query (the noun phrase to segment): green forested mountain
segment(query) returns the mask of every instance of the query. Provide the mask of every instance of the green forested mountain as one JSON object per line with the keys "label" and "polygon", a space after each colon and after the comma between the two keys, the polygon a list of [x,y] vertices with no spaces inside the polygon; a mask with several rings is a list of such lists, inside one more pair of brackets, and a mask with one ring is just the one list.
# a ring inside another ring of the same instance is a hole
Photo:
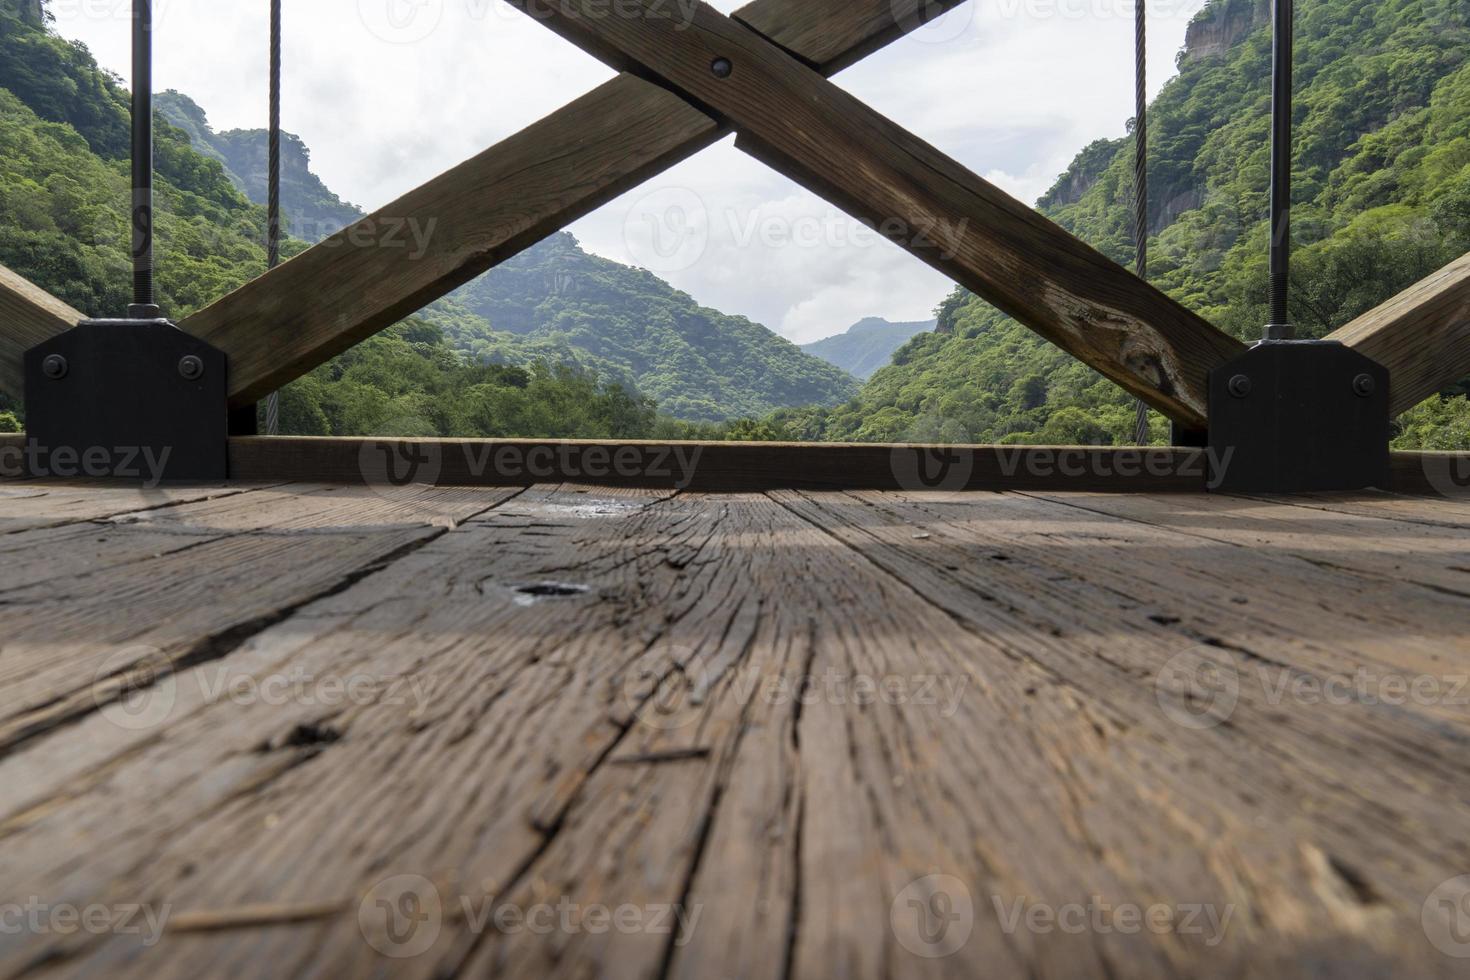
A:
{"label": "green forested mountain", "polygon": [[[852,377],[802,352],[763,326],[701,306],[651,273],[587,254],[570,234],[560,232],[426,309],[420,318],[441,326],[448,343],[479,362],[527,366],[539,362],[576,366],[633,387],[652,398],[662,412],[683,420],[707,422],[764,414],[782,406],[841,403],[858,389]],[[159,98],[160,112],[191,136],[195,146],[224,164],[228,176],[253,202],[264,203],[266,195],[266,132],[260,129],[214,133],[202,109],[184,95],[170,91]],[[361,217],[363,211],[338,199],[310,169],[309,153],[297,136],[282,134],[282,206],[287,229],[297,237],[316,241]]]}
{"label": "green forested mountain", "polygon": [[880,317],[868,317],[851,326],[843,333],[801,346],[808,353],[821,358],[862,380],[866,380],[888,363],[893,353],[915,335],[934,330],[937,321],[903,322],[892,322]]}
{"label": "green forested mountain", "polygon": [[[587,253],[564,231],[511,259],[454,294],[460,302],[498,328],[526,338],[576,348],[618,368],[669,415],[693,421],[712,421],[764,414],[778,407],[838,403],[855,394],[858,385],[849,374],[799,349],[760,324],[703,307],[647,270],[632,268]],[[451,337],[471,354],[484,355],[494,346],[471,336]]]}
{"label": "green forested mountain", "polygon": [[[1321,336],[1470,249],[1470,5],[1463,0],[1298,0],[1298,24],[1292,315],[1302,336]],[[1150,120],[1151,279],[1167,292],[1241,339],[1257,339],[1266,317],[1268,143],[1270,48],[1267,0],[1212,0],[1191,27],[1178,74],[1153,103]],[[771,435],[834,439],[948,438],[1011,442],[1125,442],[1132,427],[1132,405],[1120,390],[963,289],[941,304],[939,332],[916,337],[865,385],[857,400],[831,412],[784,412],[766,421]],[[1131,264],[1132,136],[1086,147],[1039,203],[1041,210],[1121,263]],[[1400,446],[1470,446],[1470,408],[1461,385],[1448,400],[1434,398],[1401,419]],[[1156,439],[1165,438],[1165,425],[1155,418]]]}
{"label": "green forested mountain", "polygon": [[[289,387],[284,396],[287,431],[318,433],[966,440],[1053,443],[1126,441],[1133,408],[1121,390],[961,289],[940,304],[937,330],[918,334],[864,385],[747,320],[710,311],[649,273],[590,256],[568,235],[557,235]],[[1320,336],[1470,248],[1470,4],[1465,0],[1299,0],[1294,316],[1304,335]],[[1243,340],[1255,337],[1265,316],[1268,77],[1267,0],[1213,0],[1190,28],[1179,72],[1155,102],[1150,123],[1153,281]],[[127,93],[84,49],[49,33],[38,0],[0,0],[0,261],[89,313],[121,312],[127,302]],[[198,108],[179,96],[157,131],[160,297],[168,313],[180,317],[264,270],[263,141],[257,134],[214,134]],[[1131,256],[1131,135],[1087,146],[1038,205],[1056,220],[1126,265]],[[1400,446],[1470,447],[1470,405],[1462,385],[1401,418]],[[285,211],[344,223],[358,214],[311,175],[304,146],[288,140]]]}
{"label": "green forested mountain", "polygon": [[[836,403],[856,392],[856,381],[755,324],[701,307],[651,274],[586,255],[569,235],[559,235],[403,324],[317,370],[285,391],[283,422],[288,432],[625,437],[694,432],[672,416],[702,423],[811,402]],[[44,5],[36,0],[0,0],[0,261],[89,314],[122,313],[130,298],[127,224],[129,131],[127,94],[118,79],[99,68],[86,48],[47,31]],[[170,316],[181,317],[264,272],[264,201],[265,139],[255,131],[213,132],[202,110],[184,95],[161,96],[156,136],[159,300]],[[335,196],[311,173],[306,149],[295,136],[283,139],[283,205],[287,226],[317,239],[362,213]],[[287,257],[306,246],[299,236],[282,243]],[[725,430],[704,425],[698,433],[713,438]],[[0,393],[0,410],[19,408]]]}
{"label": "green forested mountain", "polygon": [[[203,110],[186,95],[170,90],[159,94],[155,99],[157,112],[187,134],[196,151],[220,161],[232,183],[252,201],[262,204],[267,200],[268,132],[264,129],[213,131]],[[310,153],[301,138],[288,132],[281,132],[281,174],[283,213],[283,232],[306,242],[317,242],[363,216],[361,209],[340,199],[310,170]]]}

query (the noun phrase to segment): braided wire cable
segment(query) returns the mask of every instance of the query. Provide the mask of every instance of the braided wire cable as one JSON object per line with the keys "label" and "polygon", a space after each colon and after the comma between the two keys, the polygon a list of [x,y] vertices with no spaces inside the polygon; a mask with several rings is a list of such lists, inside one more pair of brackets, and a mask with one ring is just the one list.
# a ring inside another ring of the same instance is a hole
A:
{"label": "braided wire cable", "polygon": [[[1136,251],[1135,272],[1140,278],[1147,279],[1148,196],[1146,20],[1146,0],[1135,0],[1135,97],[1134,224]],[[1149,408],[1141,398],[1136,405],[1134,441],[1140,446],[1150,442]]]}
{"label": "braided wire cable", "polygon": [[[279,262],[280,218],[280,175],[281,29],[281,0],[271,0],[270,15],[270,35],[268,165],[268,193],[267,264],[269,270],[275,268]],[[269,394],[266,403],[266,434],[273,436],[279,434],[279,408],[280,396],[277,390]]]}

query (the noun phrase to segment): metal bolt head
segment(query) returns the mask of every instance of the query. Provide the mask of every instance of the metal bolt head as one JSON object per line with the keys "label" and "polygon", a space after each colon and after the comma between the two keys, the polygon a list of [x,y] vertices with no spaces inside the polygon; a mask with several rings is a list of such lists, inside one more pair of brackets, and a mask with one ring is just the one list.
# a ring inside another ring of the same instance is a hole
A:
{"label": "metal bolt head", "polygon": [[54,380],[64,379],[70,369],[67,359],[59,354],[51,354],[44,358],[42,364],[42,371],[45,377]]}
{"label": "metal bolt head", "polygon": [[711,64],[711,72],[718,78],[724,79],[730,77],[733,73],[733,64],[728,58],[722,57],[716,57]]}
{"label": "metal bolt head", "polygon": [[1253,386],[1251,380],[1247,375],[1239,374],[1230,378],[1228,385],[1228,389],[1231,395],[1236,398],[1244,398],[1248,396],[1252,390]]}
{"label": "metal bolt head", "polygon": [[1376,392],[1376,383],[1374,378],[1366,373],[1355,376],[1352,385],[1354,393],[1360,397],[1368,398]]}
{"label": "metal bolt head", "polygon": [[185,355],[178,363],[178,372],[185,379],[191,381],[199,379],[204,373],[205,368],[202,359],[195,355]]}

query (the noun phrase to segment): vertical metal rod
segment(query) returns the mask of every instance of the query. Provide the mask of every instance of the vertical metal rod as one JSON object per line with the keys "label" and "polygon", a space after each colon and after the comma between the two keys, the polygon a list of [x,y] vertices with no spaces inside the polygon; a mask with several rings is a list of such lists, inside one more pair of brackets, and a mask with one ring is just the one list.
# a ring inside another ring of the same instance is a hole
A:
{"label": "vertical metal rod", "polygon": [[[274,269],[279,262],[281,167],[280,150],[281,54],[281,12],[282,0],[270,0],[270,33],[268,167],[268,204],[267,259],[268,269]],[[266,405],[266,431],[268,435],[277,435],[279,431],[279,391],[268,394]]]}
{"label": "vertical metal rod", "polygon": [[[1148,197],[1147,131],[1146,0],[1135,0],[1135,160],[1134,173],[1136,258],[1135,271],[1140,278],[1147,278]],[[1139,445],[1145,445],[1150,441],[1149,410],[1147,404],[1140,399],[1136,404],[1134,441]]]}
{"label": "vertical metal rod", "polygon": [[1289,274],[1291,239],[1290,229],[1293,108],[1292,72],[1293,68],[1294,0],[1274,0],[1273,35],[1272,125],[1270,201],[1271,224],[1270,279],[1270,319],[1264,333],[1267,340],[1291,340],[1295,332],[1288,319]]}
{"label": "vertical metal rod", "polygon": [[129,317],[150,318],[158,316],[154,279],[153,194],[152,41],[152,0],[133,0],[132,66],[132,207],[131,211],[133,279],[133,303],[129,310]]}

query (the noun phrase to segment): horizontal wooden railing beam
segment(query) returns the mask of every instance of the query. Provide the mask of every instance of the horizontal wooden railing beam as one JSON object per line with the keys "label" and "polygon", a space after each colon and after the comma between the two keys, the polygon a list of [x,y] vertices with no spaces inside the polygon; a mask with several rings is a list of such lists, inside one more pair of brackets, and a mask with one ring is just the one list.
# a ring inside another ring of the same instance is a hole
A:
{"label": "horizontal wooden railing beam", "polygon": [[862,221],[1182,424],[1196,429],[1205,427],[1208,372],[1243,349],[1243,345],[1030,208],[1011,197],[831,83],[763,35],[699,2],[690,6],[688,15],[670,19],[645,1],[641,16],[606,16],[601,0],[506,0],[619,69],[652,74],[733,125],[740,134],[738,145]]}
{"label": "horizontal wooden railing beam", "polygon": [[1329,339],[1341,341],[1390,369],[1390,412],[1397,416],[1445,387],[1470,376],[1470,254],[1466,255],[1329,335]]}
{"label": "horizontal wooden railing beam", "polygon": [[7,268],[0,265],[0,390],[18,400],[24,397],[23,356],[26,350],[76,325],[85,315]]}
{"label": "horizontal wooden railing beam", "polygon": [[946,446],[931,445],[547,440],[412,440],[365,438],[242,437],[229,441],[232,480],[290,480],[369,484],[391,495],[413,482],[453,486],[521,486],[560,482],[713,492],[751,492],[775,489],[964,490],[1040,490],[1198,492],[1206,488],[1208,470],[1206,450],[1185,448],[1121,447]]}
{"label": "horizontal wooden railing beam", "polygon": [[[418,309],[725,135],[726,127],[661,86],[625,73],[544,119],[429,182],[184,320],[183,328],[223,349],[231,358],[231,403],[245,405]],[[962,0],[759,0],[739,10],[738,15],[771,31],[775,41],[825,72],[833,72]]]}

